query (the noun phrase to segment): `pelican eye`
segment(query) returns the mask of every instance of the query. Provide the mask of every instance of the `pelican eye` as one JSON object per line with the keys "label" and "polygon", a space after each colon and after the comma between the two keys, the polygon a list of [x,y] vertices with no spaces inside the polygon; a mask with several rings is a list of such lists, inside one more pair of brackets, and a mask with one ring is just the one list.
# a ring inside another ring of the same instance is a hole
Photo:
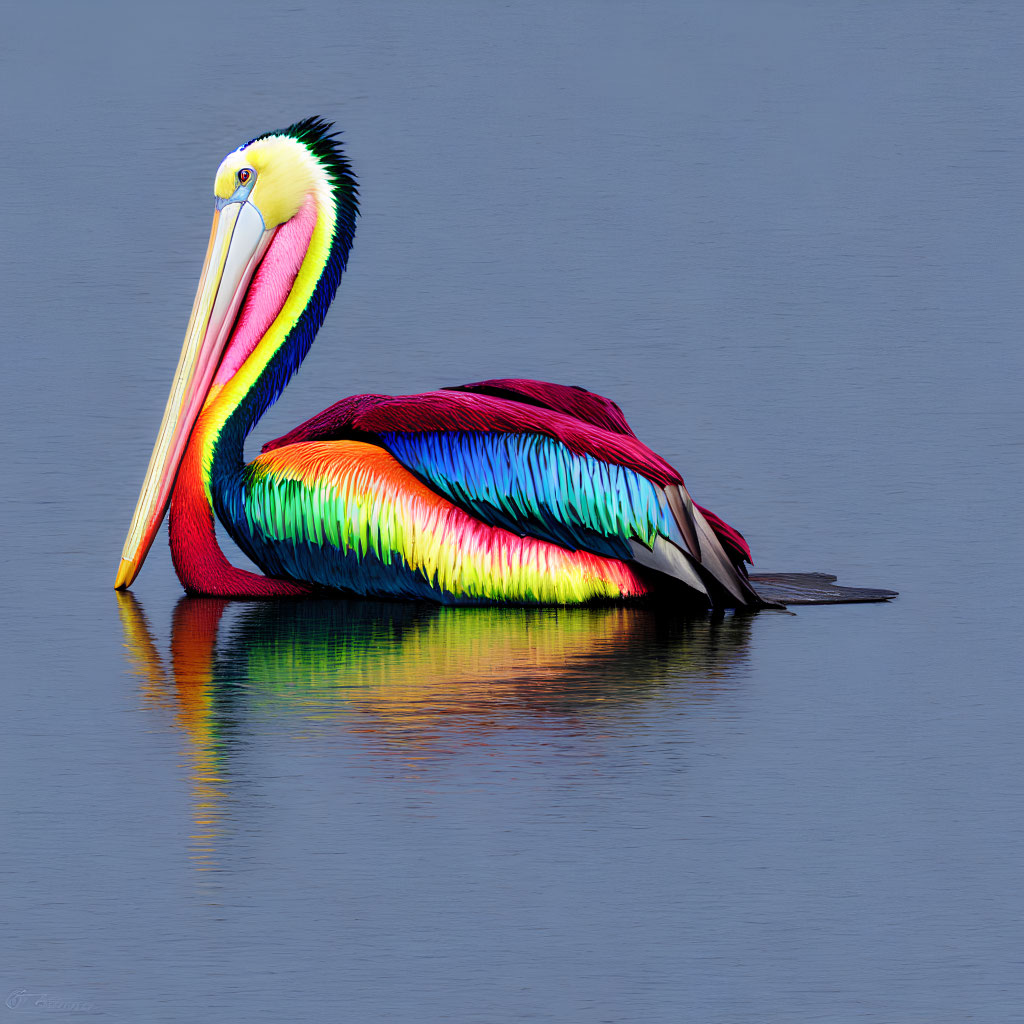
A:
{"label": "pelican eye", "polygon": [[237,177],[239,184],[244,185],[248,184],[254,174],[249,168],[242,168],[237,173]]}

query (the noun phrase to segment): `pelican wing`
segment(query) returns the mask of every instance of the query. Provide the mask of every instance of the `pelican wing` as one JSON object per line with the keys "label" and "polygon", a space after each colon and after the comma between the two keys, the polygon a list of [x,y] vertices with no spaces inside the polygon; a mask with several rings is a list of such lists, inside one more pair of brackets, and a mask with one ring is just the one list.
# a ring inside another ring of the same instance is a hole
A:
{"label": "pelican wing", "polygon": [[[640,564],[681,581],[705,594],[708,585],[721,585],[740,605],[757,601],[736,564],[748,554],[739,534],[694,506],[677,471],[634,437],[615,403],[579,389],[525,381],[492,381],[466,387],[401,397],[366,395],[346,399],[264,447],[264,451],[312,440],[362,440],[381,445],[427,486],[484,523],[568,548]],[[731,546],[723,548],[718,532],[727,529]]]}

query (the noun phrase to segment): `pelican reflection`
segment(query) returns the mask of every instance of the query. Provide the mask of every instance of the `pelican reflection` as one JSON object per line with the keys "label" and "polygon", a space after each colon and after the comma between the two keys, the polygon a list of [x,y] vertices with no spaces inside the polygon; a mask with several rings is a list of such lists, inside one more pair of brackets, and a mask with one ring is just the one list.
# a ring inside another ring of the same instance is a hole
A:
{"label": "pelican reflection", "polygon": [[744,616],[684,619],[640,607],[454,609],[442,606],[317,599],[250,603],[211,598],[181,598],[171,618],[168,659],[162,658],[140,604],[130,593],[118,593],[127,653],[147,707],[169,713],[188,739],[196,821],[195,850],[201,863],[212,856],[232,775],[232,753],[251,739],[256,722],[301,721],[307,736],[327,730],[346,734],[354,755],[413,762],[455,756],[462,748],[500,743],[510,729],[543,729],[601,734],[627,716],[644,713],[658,697],[670,698],[672,715],[687,705],[706,704],[730,687],[746,658],[752,618]]}

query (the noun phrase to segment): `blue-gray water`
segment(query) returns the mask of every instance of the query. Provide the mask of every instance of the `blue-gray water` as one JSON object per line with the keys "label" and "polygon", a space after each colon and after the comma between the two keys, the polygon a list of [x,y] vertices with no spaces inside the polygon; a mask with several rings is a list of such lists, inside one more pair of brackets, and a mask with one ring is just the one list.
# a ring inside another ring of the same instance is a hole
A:
{"label": "blue-gray water", "polygon": [[[37,4],[8,10],[0,43],[3,327],[2,416],[3,829],[0,1015],[15,1021],[91,1012],[115,1021],[980,1022],[1024,1020],[1021,745],[1021,179],[1024,162],[1024,6],[992,2],[346,3]],[[312,112],[339,122],[363,186],[363,212],[348,276],[308,362],[259,432],[272,437],[349,392],[410,392],[488,376],[519,375],[583,384],[619,401],[640,436],[682,470],[695,497],[745,531],[760,569],[836,571],[844,582],[898,588],[898,602],[686,624],[628,611],[442,611],[334,603],[288,606],[183,602],[161,540],[128,599],[110,587],[175,363],[207,237],[213,172],[227,149]]]}

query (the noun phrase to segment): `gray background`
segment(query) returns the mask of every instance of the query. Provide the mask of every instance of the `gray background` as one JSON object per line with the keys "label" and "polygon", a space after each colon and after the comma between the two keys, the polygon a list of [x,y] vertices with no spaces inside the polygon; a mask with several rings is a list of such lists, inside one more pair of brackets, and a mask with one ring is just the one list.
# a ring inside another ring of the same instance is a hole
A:
{"label": "gray background", "polygon": [[[4,757],[0,982],[11,1020],[62,1013],[39,995],[124,1021],[1022,1021],[1020,500],[1020,320],[1023,6],[1014,2],[766,3],[42,4],[6,8],[0,37],[3,350],[0,378]],[[639,435],[682,470],[695,497],[744,531],[760,569],[837,571],[844,582],[898,588],[899,602],[675,627],[613,613],[486,612],[455,616],[386,608],[226,609],[211,676],[165,661],[179,589],[160,540],[134,589],[163,669],[141,670],[123,636],[111,582],[175,364],[208,233],[213,172],[229,148],[314,112],[339,122],[364,191],[351,270],[306,365],[258,433],[272,437],[347,393],[412,391],[504,374],[579,383],[617,399]]]}

